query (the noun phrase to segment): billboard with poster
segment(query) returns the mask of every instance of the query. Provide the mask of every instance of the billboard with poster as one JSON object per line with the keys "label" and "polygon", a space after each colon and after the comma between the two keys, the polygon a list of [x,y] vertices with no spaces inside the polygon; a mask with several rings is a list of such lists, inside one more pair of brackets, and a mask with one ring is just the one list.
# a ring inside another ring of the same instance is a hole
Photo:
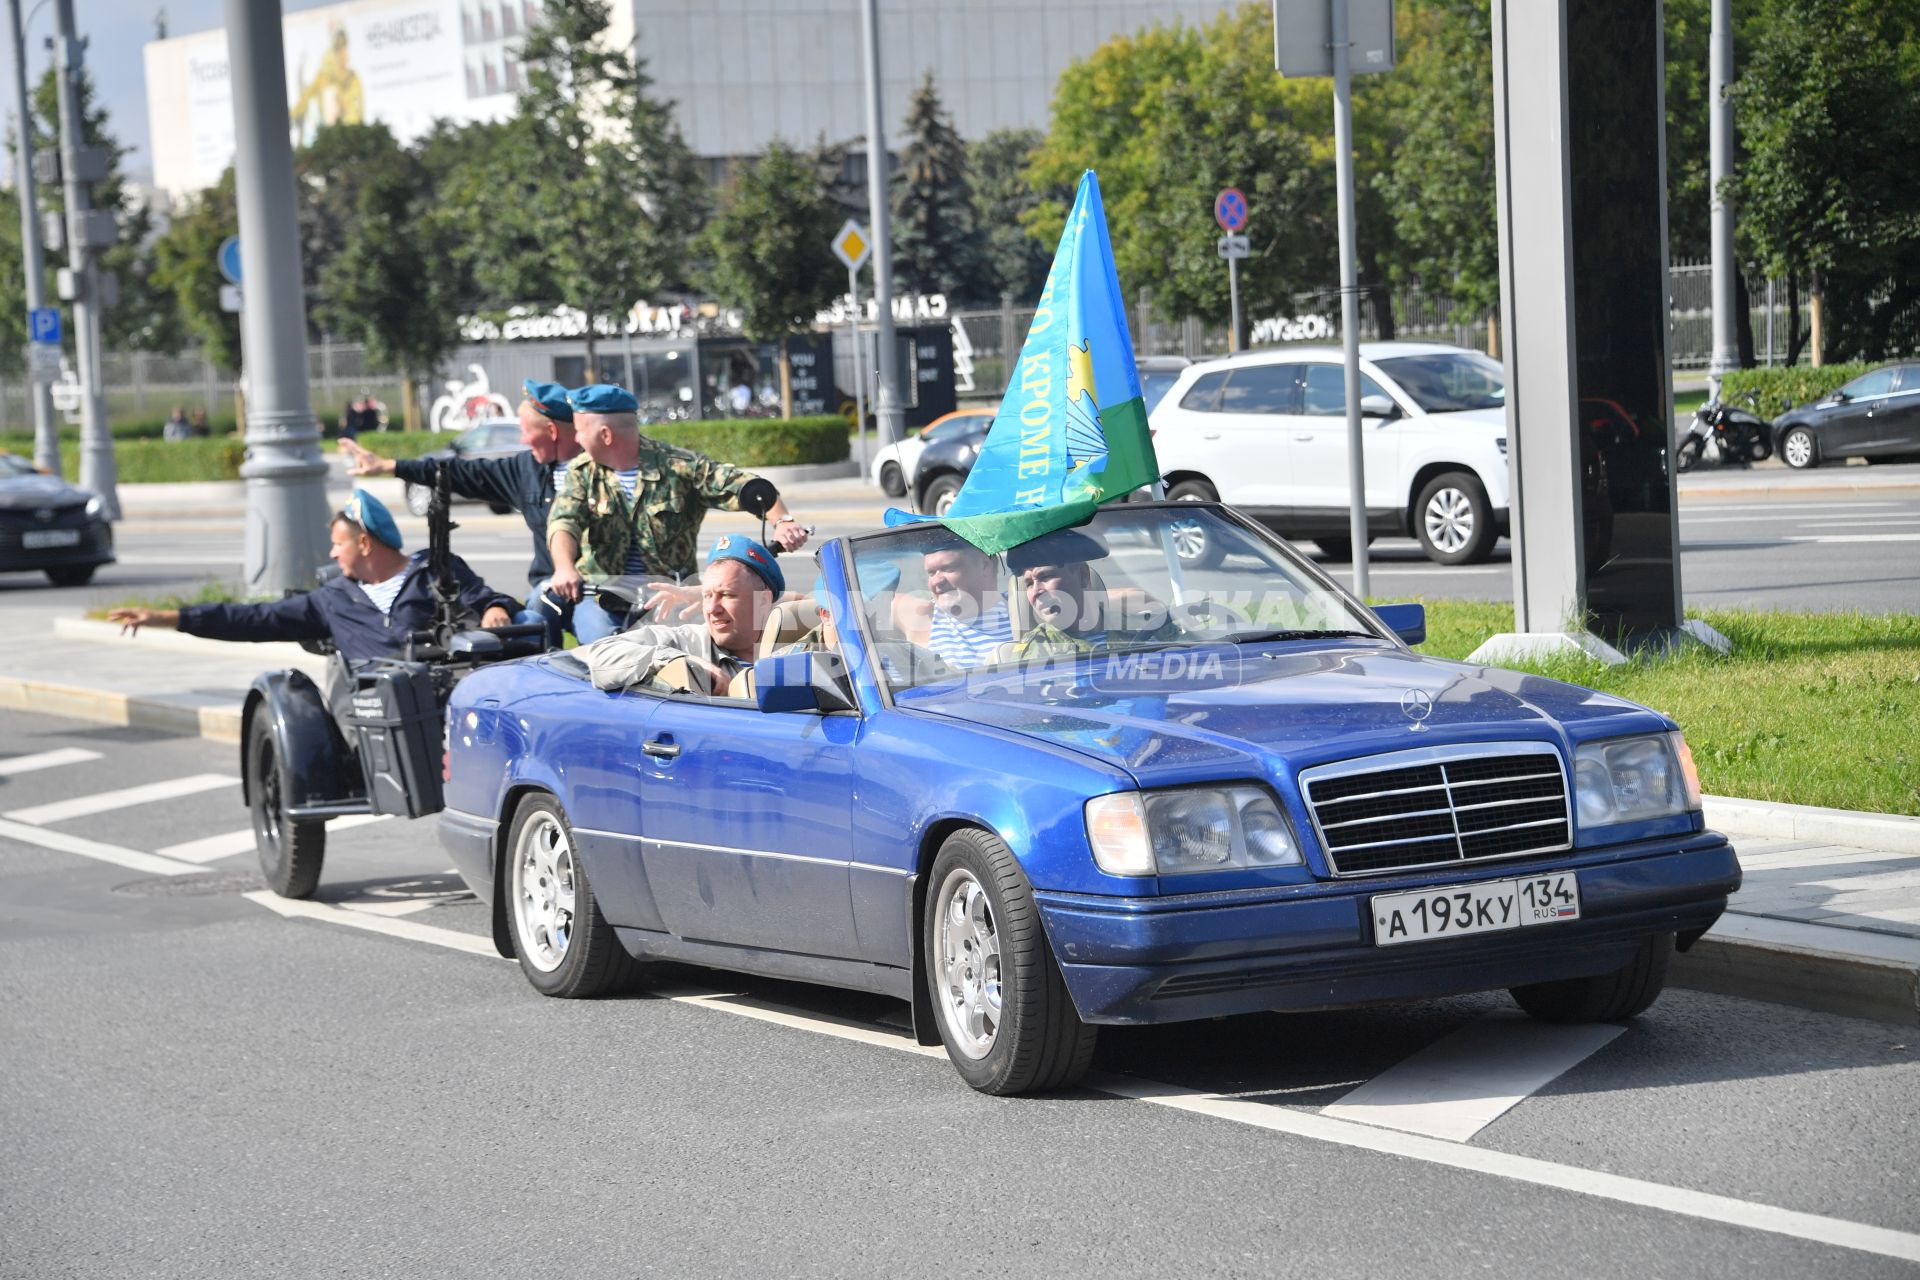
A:
{"label": "billboard with poster", "polygon": [[[460,122],[498,119],[510,113],[526,78],[518,51],[527,29],[541,18],[543,0],[352,0],[283,16],[283,30],[291,141],[297,146],[309,143],[321,128],[334,123],[384,123],[403,143],[421,136],[440,118]],[[234,135],[227,43],[223,29],[153,42],[145,48],[156,185],[180,194],[214,185],[233,157]]]}

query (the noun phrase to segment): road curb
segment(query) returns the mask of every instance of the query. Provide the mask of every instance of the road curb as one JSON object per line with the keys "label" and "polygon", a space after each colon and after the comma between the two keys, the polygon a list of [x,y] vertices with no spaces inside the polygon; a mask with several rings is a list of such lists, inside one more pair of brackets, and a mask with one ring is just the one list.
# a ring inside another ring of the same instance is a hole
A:
{"label": "road curb", "polygon": [[1858,846],[1891,852],[1920,855],[1920,818],[1717,796],[1702,797],[1706,826],[1736,836]]}
{"label": "road curb", "polygon": [[148,728],[235,744],[239,743],[242,706],[228,702],[205,702],[186,694],[175,697],[130,695],[64,684],[0,675],[0,708],[93,721],[115,725]]}
{"label": "road curb", "polygon": [[[1920,940],[1729,913],[1687,952],[1674,956],[1668,979],[1674,986],[1911,1027],[1920,1025]],[[1844,939],[1848,950],[1837,950],[1832,943]]]}

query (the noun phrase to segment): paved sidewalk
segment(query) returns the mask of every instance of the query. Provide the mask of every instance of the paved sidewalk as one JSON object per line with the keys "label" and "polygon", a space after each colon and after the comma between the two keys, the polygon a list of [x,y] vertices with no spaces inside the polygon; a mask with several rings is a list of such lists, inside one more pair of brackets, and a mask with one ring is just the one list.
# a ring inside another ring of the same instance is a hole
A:
{"label": "paved sidewalk", "polygon": [[[1673,964],[1674,985],[1920,1026],[1920,819],[1708,797],[1707,823],[1732,837],[1746,873],[1745,885],[1715,928]],[[0,706],[114,723],[140,725],[238,743],[242,702],[254,675],[295,665],[319,677],[325,662],[291,644],[236,645],[159,631],[124,640],[112,624],[59,618],[50,632],[41,621],[0,619]]]}

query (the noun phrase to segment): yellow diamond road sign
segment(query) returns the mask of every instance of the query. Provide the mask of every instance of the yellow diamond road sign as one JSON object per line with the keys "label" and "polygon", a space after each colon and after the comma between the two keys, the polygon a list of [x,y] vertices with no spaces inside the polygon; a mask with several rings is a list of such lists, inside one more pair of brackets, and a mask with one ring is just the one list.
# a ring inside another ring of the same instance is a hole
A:
{"label": "yellow diamond road sign", "polygon": [[869,256],[870,248],[863,230],[856,221],[849,219],[837,233],[832,243],[833,251],[850,271],[857,271]]}

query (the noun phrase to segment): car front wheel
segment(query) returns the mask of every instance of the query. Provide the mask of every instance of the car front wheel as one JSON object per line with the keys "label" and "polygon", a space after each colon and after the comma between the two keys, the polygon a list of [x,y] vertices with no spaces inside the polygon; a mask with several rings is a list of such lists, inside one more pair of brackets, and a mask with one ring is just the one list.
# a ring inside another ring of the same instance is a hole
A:
{"label": "car front wheel", "polygon": [[1614,972],[1592,977],[1530,984],[1509,989],[1513,999],[1532,1018],[1553,1023],[1574,1023],[1621,1020],[1635,1016],[1649,1008],[1663,989],[1674,944],[1672,933],[1660,933],[1646,940],[1630,963]]}
{"label": "car front wheel", "polygon": [[1817,466],[1819,462],[1819,451],[1817,442],[1809,429],[1803,426],[1795,426],[1788,431],[1781,440],[1781,452],[1784,462],[1796,469],[1807,469]]}
{"label": "car front wheel", "polygon": [[932,867],[923,936],[926,976],[941,1035],[951,1061],[968,1084],[981,1092],[1002,1096],[1062,1087],[1080,1080],[1090,1067],[1098,1030],[1080,1021],[1047,941],[1027,880],[1007,845],[988,832],[969,828],[947,838]]}
{"label": "car front wheel", "polygon": [[530,984],[543,994],[563,998],[591,998],[629,986],[638,976],[640,963],[627,952],[601,914],[576,851],[569,822],[558,801],[552,795],[538,794],[524,798],[514,816],[506,849],[505,906],[515,952]]}
{"label": "car front wheel", "polygon": [[93,577],[98,566],[92,565],[81,566],[66,566],[49,568],[45,571],[52,585],[62,587],[85,586]]}
{"label": "car front wheel", "polygon": [[929,482],[923,498],[923,512],[942,517],[948,514],[964,483],[964,478],[953,474],[944,474]]}
{"label": "car front wheel", "polygon": [[1477,563],[1488,558],[1497,536],[1487,495],[1477,478],[1466,472],[1453,472],[1436,477],[1422,489],[1414,510],[1415,532],[1429,560],[1446,565]]}

